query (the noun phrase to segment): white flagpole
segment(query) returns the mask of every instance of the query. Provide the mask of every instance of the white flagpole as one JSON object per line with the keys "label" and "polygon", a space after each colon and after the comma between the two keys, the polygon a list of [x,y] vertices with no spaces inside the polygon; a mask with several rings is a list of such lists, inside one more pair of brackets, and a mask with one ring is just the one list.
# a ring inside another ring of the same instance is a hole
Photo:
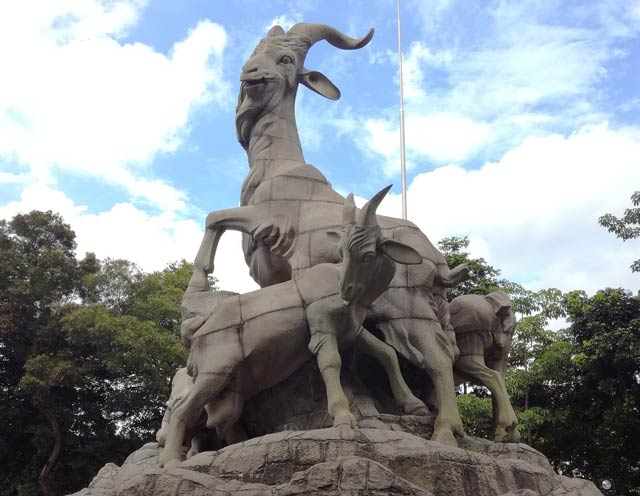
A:
{"label": "white flagpole", "polygon": [[401,31],[400,0],[397,0],[397,17],[398,39],[399,80],[400,115],[400,151],[401,171],[402,193],[402,218],[407,220],[407,202],[406,179],[405,146],[404,113],[403,90],[402,48]]}

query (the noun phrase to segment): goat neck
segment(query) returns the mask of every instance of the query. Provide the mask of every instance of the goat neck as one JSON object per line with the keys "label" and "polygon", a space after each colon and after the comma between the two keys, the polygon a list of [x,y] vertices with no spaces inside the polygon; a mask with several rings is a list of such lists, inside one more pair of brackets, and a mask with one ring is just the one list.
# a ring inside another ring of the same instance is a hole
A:
{"label": "goat neck", "polygon": [[271,109],[265,109],[258,117],[249,138],[247,152],[250,168],[258,167],[263,168],[267,177],[305,164],[294,114],[295,99],[283,98],[278,107]]}

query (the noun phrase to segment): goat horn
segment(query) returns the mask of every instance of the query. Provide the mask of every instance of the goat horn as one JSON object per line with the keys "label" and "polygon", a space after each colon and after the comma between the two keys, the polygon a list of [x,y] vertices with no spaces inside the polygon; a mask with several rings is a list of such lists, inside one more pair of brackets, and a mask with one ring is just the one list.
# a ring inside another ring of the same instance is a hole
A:
{"label": "goat horn", "polygon": [[267,37],[277,36],[280,35],[284,35],[285,33],[284,29],[280,26],[278,25],[274,25],[269,31],[267,35]]}
{"label": "goat horn", "polygon": [[354,196],[351,192],[345,199],[342,214],[342,224],[346,225],[355,223],[356,219],[356,209],[354,200]]}
{"label": "goat horn", "polygon": [[371,39],[374,33],[374,29],[372,27],[364,37],[357,39],[351,38],[332,27],[324,24],[302,23],[297,23],[289,29],[287,33],[300,36],[304,36],[311,39],[311,45],[321,40],[325,40],[337,48],[349,50],[358,49],[367,45]]}
{"label": "goat horn", "polygon": [[366,203],[359,214],[357,224],[367,228],[376,227],[377,225],[376,212],[377,208],[392,186],[391,184],[381,190]]}

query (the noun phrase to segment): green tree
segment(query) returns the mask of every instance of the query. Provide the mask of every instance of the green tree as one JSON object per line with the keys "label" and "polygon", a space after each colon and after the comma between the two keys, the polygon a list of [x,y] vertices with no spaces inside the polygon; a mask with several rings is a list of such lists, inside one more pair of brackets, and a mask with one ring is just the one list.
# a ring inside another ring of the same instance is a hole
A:
{"label": "green tree", "polygon": [[[564,303],[570,327],[563,331],[553,332],[545,330],[543,321],[539,317],[523,319],[520,339],[529,343],[515,343],[511,361],[516,366],[509,368],[508,385],[523,430],[531,433],[530,444],[547,455],[555,468],[569,474],[575,469],[594,481],[613,477],[620,494],[640,494],[640,454],[637,448],[640,443],[640,418],[637,411],[640,398],[640,299],[621,289],[606,289],[591,297],[578,290],[564,295]],[[526,392],[529,409],[522,408]],[[528,357],[523,365],[525,350]]]}
{"label": "green tree", "polygon": [[[613,233],[624,241],[640,237],[640,191],[635,191],[631,197],[633,207],[626,209],[624,214],[620,219],[612,214],[606,214],[599,218],[599,223],[609,231]],[[630,267],[633,272],[640,272],[640,259],[633,261]]]}
{"label": "green tree", "polygon": [[130,305],[130,293],[133,282],[144,276],[144,275],[137,265],[127,260],[107,258],[99,263],[99,270],[93,273],[93,277],[91,281],[95,297],[94,302],[100,302],[107,308],[118,314],[124,314],[127,310],[127,305]]}
{"label": "green tree", "polygon": [[566,384],[575,378],[575,372],[571,359],[573,351],[571,345],[562,331],[550,331],[545,328],[544,321],[537,315],[523,318],[519,323],[519,333],[515,337],[510,358],[510,366],[507,372],[507,385],[513,405],[519,420],[519,428],[528,444],[548,453],[548,445],[554,443],[555,436],[551,436],[551,443],[547,440],[549,436],[546,427],[564,414],[562,400],[564,396]]}
{"label": "green tree", "polygon": [[473,436],[489,439],[491,434],[492,427],[493,411],[491,398],[484,394],[485,388],[480,389],[482,390],[457,395],[457,403],[466,433]]}
{"label": "green tree", "polygon": [[[183,260],[178,263],[171,263],[162,271],[141,275],[134,277],[129,289],[126,311],[128,315],[134,315],[139,319],[154,322],[157,327],[167,331],[176,336],[180,336],[180,326],[181,322],[180,307],[183,295],[193,271],[193,265]],[[215,279],[211,289],[215,290]]]}
{"label": "green tree", "polygon": [[465,294],[487,294],[503,286],[506,281],[499,278],[500,274],[500,270],[495,268],[490,265],[482,258],[470,258],[470,254],[466,250],[468,249],[470,242],[467,236],[459,237],[445,237],[437,243],[449,266],[452,269],[463,263],[467,263],[470,269],[470,277],[456,287],[449,290],[446,298],[450,301],[457,296]]}
{"label": "green tree", "polygon": [[[10,222],[0,221],[0,257],[3,261],[0,278],[0,356],[2,360],[0,391],[4,411],[2,425],[6,428],[7,442],[1,449],[0,457],[4,467],[19,479],[26,475],[31,481],[36,471],[33,462],[25,457],[20,447],[27,442],[20,432],[29,431],[40,416],[47,420],[54,437],[53,446],[39,475],[39,483],[44,495],[53,494],[51,484],[51,471],[57,462],[61,447],[61,433],[57,415],[48,395],[34,382],[22,382],[28,362],[32,368],[48,369],[53,381],[60,380],[66,373],[66,363],[63,356],[42,354],[42,350],[57,349],[61,340],[59,320],[66,304],[73,298],[77,263],[75,257],[75,234],[57,213],[33,211],[15,216]],[[33,431],[36,438],[33,443],[39,450],[44,442],[39,431]],[[40,360],[34,359],[41,354]]]}
{"label": "green tree", "polygon": [[576,435],[575,440],[564,448],[562,457],[592,479],[614,478],[619,494],[640,494],[640,392],[640,298],[623,289],[605,289],[590,297],[579,291],[570,293],[567,297],[568,318],[571,323],[570,334],[574,349],[578,380],[571,390],[571,417],[567,423],[567,429]]}
{"label": "green tree", "polygon": [[160,273],[144,274],[130,262],[119,260],[100,261],[91,253],[79,262],[75,257],[75,235],[59,216],[50,212],[33,212],[13,218],[12,222],[0,221],[0,344],[0,464],[4,469],[0,495],[35,494],[40,490],[43,494],[68,493],[83,487],[106,461],[119,462],[144,439],[148,439],[159,426],[172,374],[184,362],[185,352],[179,338],[179,301],[188,281],[189,263],[173,264]]}

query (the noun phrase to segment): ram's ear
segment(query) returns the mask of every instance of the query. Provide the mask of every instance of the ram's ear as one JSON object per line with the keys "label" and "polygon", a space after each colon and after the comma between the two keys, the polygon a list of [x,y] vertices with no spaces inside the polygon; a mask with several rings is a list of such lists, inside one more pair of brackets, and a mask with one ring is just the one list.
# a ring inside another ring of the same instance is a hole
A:
{"label": "ram's ear", "polygon": [[324,75],[317,71],[310,71],[303,69],[300,74],[300,83],[317,93],[331,100],[337,100],[341,97],[340,90]]}
{"label": "ram's ear", "polygon": [[327,231],[326,234],[329,241],[331,243],[337,246],[340,244],[341,239],[341,235],[339,232],[335,231]]}
{"label": "ram's ear", "polygon": [[379,246],[380,249],[395,262],[410,265],[418,264],[422,263],[422,257],[415,249],[398,241],[387,239],[382,242]]}

